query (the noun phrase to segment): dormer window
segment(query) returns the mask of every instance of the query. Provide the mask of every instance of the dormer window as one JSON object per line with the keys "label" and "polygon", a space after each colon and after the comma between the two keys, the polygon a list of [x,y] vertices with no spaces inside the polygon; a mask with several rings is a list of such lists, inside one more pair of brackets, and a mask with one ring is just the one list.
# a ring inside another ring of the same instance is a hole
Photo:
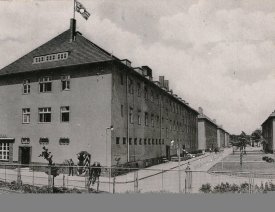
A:
{"label": "dormer window", "polygon": [[46,62],[52,62],[60,60],[64,60],[68,58],[69,54],[69,52],[61,52],[63,53],[58,53],[46,55],[35,57],[33,59],[33,64],[41,63]]}

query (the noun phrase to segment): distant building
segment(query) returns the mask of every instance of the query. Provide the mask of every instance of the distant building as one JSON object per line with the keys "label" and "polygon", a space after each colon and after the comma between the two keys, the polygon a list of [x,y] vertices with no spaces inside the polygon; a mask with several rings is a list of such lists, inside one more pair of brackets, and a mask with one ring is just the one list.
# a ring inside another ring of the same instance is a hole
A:
{"label": "distant building", "polygon": [[262,132],[263,138],[264,138],[266,142],[263,146],[263,147],[266,151],[273,152],[274,152],[275,146],[275,138],[274,134],[275,130],[275,111],[270,114],[270,115],[262,124]]}
{"label": "distant building", "polygon": [[[147,66],[132,68],[130,60],[120,60],[87,39],[80,33],[75,31],[76,23],[72,18],[70,29],[66,31],[7,66],[0,70],[0,135],[0,161],[28,164],[33,163],[45,163],[45,160],[38,156],[45,145],[54,156],[53,161],[59,164],[72,157],[75,162],[80,151],[86,151],[91,154],[91,161],[97,161],[104,165],[127,164],[141,167],[160,162],[161,157],[169,157],[177,152],[175,147],[179,145],[188,150],[198,150],[197,125],[198,112],[191,107],[169,89],[169,81],[162,76],[158,81],[153,81],[151,69]],[[177,145],[171,146],[171,140]]]}
{"label": "distant building", "polygon": [[230,135],[226,130],[225,132],[225,147],[229,147],[230,145]]}
{"label": "distant building", "polygon": [[198,137],[199,149],[202,150],[210,149],[213,150],[217,147],[218,147],[217,134],[217,125],[214,120],[212,120],[203,113],[203,109],[201,108],[199,108],[198,124]]}
{"label": "distant building", "polygon": [[225,130],[221,127],[223,126],[218,126],[217,131],[217,139],[218,147],[220,148],[224,148],[225,146]]}

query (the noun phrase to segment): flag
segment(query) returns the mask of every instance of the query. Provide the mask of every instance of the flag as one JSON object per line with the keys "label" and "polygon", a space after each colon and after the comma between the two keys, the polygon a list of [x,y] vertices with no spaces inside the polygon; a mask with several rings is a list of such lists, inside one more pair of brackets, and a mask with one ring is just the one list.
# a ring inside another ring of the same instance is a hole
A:
{"label": "flag", "polygon": [[85,18],[87,21],[88,19],[90,15],[90,14],[82,4],[76,0],[75,1],[75,10],[81,14],[83,18]]}

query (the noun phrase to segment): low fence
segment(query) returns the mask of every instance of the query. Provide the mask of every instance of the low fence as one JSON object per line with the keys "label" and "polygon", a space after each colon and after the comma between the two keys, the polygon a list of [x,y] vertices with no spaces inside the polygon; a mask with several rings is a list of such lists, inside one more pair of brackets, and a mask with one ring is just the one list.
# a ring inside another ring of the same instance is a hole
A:
{"label": "low fence", "polygon": [[[155,193],[163,192],[168,193],[200,193],[202,185],[209,183],[213,188],[222,183],[226,183],[240,185],[245,184],[249,185],[248,193],[256,192],[255,188],[272,183],[275,178],[275,174],[268,173],[235,172],[215,171],[211,172],[203,171],[195,171],[190,168],[188,164],[183,164],[180,168],[175,166],[173,169],[152,169],[148,168],[144,169],[105,167],[100,167],[101,173],[100,177],[90,177],[92,171],[96,171],[89,169],[80,176],[75,175],[77,169],[86,167],[79,167],[57,166],[53,167],[49,166],[34,165],[26,166],[10,164],[0,164],[0,189],[9,184],[17,185],[18,189],[24,193],[24,185],[36,187],[43,187],[48,189],[48,192],[54,192],[57,187],[60,190],[68,189],[74,190],[80,193],[100,192],[113,193],[146,193],[150,192]],[[73,168],[73,176],[68,174],[70,168]],[[200,167],[199,160],[193,166]],[[53,177],[55,171],[58,175]],[[30,189],[26,192],[32,192]],[[41,171],[36,170],[45,170],[45,172]]]}

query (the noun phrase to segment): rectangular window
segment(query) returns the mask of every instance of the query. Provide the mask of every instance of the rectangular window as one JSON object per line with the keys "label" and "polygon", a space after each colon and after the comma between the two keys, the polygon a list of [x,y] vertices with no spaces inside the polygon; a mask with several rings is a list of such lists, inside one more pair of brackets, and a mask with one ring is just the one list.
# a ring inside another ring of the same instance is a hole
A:
{"label": "rectangular window", "polygon": [[30,138],[26,137],[22,137],[21,140],[21,144],[30,144]]}
{"label": "rectangular window", "polygon": [[123,74],[121,72],[120,76],[120,80],[122,86],[124,83]]}
{"label": "rectangular window", "polygon": [[144,86],[144,97],[147,101],[148,97],[148,91],[147,86]]}
{"label": "rectangular window", "polygon": [[118,145],[120,142],[120,138],[118,137],[116,137],[116,144]]}
{"label": "rectangular window", "polygon": [[156,124],[158,128],[159,125],[159,116],[156,116]]}
{"label": "rectangular window", "polygon": [[154,145],[154,139],[152,139],[152,145]]}
{"label": "rectangular window", "polygon": [[142,112],[138,111],[138,125],[141,125],[141,113]]}
{"label": "rectangular window", "polygon": [[150,99],[153,103],[154,100],[154,94],[152,90],[151,89],[151,94]]}
{"label": "rectangular window", "polygon": [[134,108],[130,107],[129,116],[129,120],[132,125],[134,121],[133,120],[133,109]]}
{"label": "rectangular window", "polygon": [[61,76],[62,91],[66,90],[70,90],[70,76],[68,75],[64,76]]}
{"label": "rectangular window", "polygon": [[125,116],[124,115],[124,108],[122,104],[121,106],[121,117]]}
{"label": "rectangular window", "polygon": [[30,108],[23,108],[22,111],[22,123],[30,123]]}
{"label": "rectangular window", "polygon": [[126,143],[126,139],[127,138],[123,137],[123,142],[124,146]]}
{"label": "rectangular window", "polygon": [[69,145],[70,141],[70,139],[68,138],[60,138],[59,140],[59,144],[62,145]]}
{"label": "rectangular window", "polygon": [[61,109],[61,122],[69,122],[70,118],[70,110],[69,106],[62,106]]}
{"label": "rectangular window", "polygon": [[141,84],[139,83],[137,83],[137,94],[139,98],[141,95]]}
{"label": "rectangular window", "polygon": [[147,143],[147,140],[145,138],[144,140],[144,145],[148,144]]}
{"label": "rectangular window", "polygon": [[5,142],[0,142],[0,160],[7,161],[9,160],[9,143]]}
{"label": "rectangular window", "polygon": [[46,107],[44,108],[40,108],[38,109],[39,117],[39,122],[43,123],[47,123],[51,122],[51,109],[50,107]]}
{"label": "rectangular window", "polygon": [[140,137],[139,141],[139,145],[142,145],[142,139]]}
{"label": "rectangular window", "polygon": [[162,143],[164,146],[164,139],[162,139]]}
{"label": "rectangular window", "polygon": [[45,137],[43,137],[39,139],[39,143],[42,145],[48,145],[49,143],[49,139]]}
{"label": "rectangular window", "polygon": [[148,139],[148,145],[151,145],[151,141],[152,140]]}
{"label": "rectangular window", "polygon": [[129,138],[129,145],[132,145],[132,138]]}
{"label": "rectangular window", "polygon": [[151,118],[151,126],[154,127],[154,115],[152,113]]}
{"label": "rectangular window", "polygon": [[161,145],[161,139],[159,139],[159,145]]}
{"label": "rectangular window", "polygon": [[134,84],[132,79],[129,79],[129,93],[132,94],[134,93]]}
{"label": "rectangular window", "polygon": [[134,141],[134,145],[137,145],[137,138],[135,138]]}
{"label": "rectangular window", "polygon": [[24,80],[23,83],[23,94],[29,94],[30,92],[30,80]]}
{"label": "rectangular window", "polygon": [[145,126],[148,126],[148,114],[149,113],[145,112]]}
{"label": "rectangular window", "polygon": [[50,77],[43,77],[39,79],[39,91],[43,93],[44,92],[51,92],[52,90],[52,78]]}

